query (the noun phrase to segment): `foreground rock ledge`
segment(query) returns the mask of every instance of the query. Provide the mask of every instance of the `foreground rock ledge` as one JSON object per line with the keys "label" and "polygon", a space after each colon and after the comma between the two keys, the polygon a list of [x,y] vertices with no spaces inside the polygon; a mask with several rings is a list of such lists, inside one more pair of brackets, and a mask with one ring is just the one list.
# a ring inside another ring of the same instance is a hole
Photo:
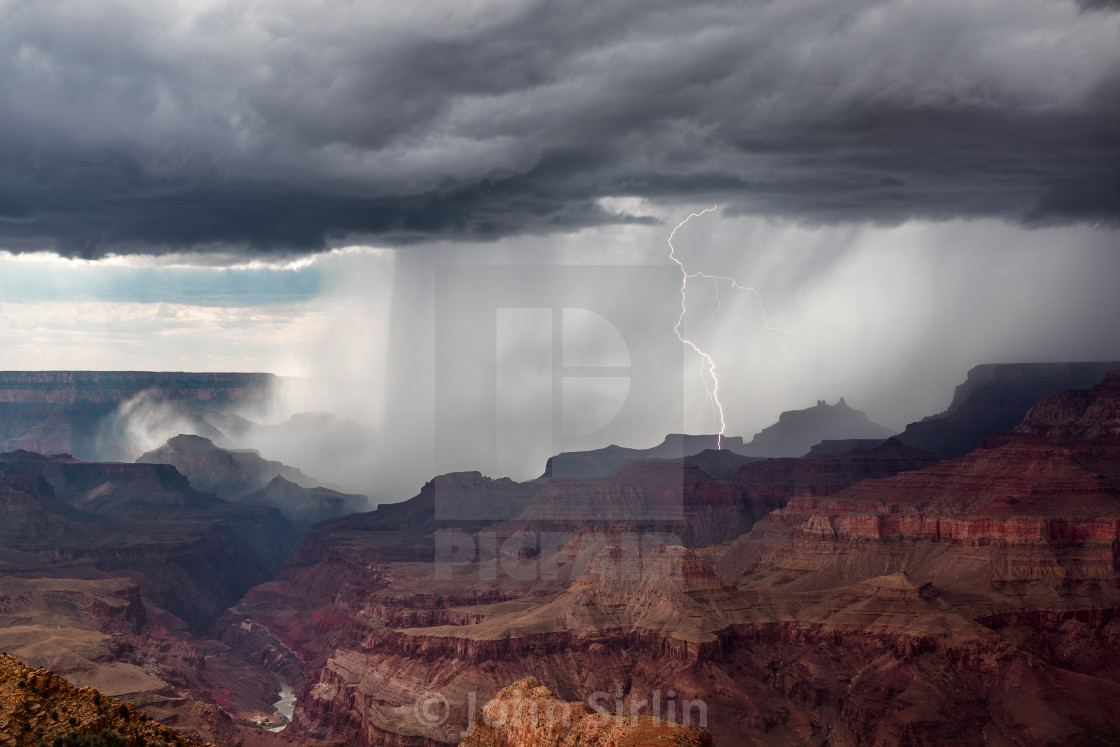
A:
{"label": "foreground rock ledge", "polygon": [[120,700],[108,697],[89,687],[77,688],[47,669],[32,669],[10,655],[0,653],[0,744],[34,747],[43,742],[49,743],[56,737],[71,734],[98,734],[104,730],[116,731],[129,744],[161,743],[170,747],[199,747],[198,743],[191,741],[175,730],[152,720],[145,714]]}

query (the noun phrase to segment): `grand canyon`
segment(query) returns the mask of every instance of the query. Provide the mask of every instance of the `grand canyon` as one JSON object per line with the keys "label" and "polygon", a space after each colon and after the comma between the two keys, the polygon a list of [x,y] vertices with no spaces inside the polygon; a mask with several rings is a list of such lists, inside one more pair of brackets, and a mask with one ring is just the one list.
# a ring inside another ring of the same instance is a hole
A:
{"label": "grand canyon", "polygon": [[[554,455],[538,479],[522,482],[470,472],[435,475],[414,498],[378,506],[247,446],[277,382],[269,376],[58,372],[0,374],[5,453],[0,454],[0,646],[9,656],[4,687],[28,693],[27,679],[45,682],[31,717],[16,708],[0,728],[11,744],[34,744],[53,733],[41,713],[91,713],[92,695],[142,711],[156,736],[224,745],[433,745],[1108,744],[1120,738],[1120,362],[984,365],[971,370],[947,409],[890,436],[844,402],[788,413],[751,440],[672,434],[651,450],[616,447]],[[126,454],[138,402],[162,405],[143,431],[166,439],[156,449]],[[76,715],[76,728],[90,734],[127,723]]]}
{"label": "grand canyon", "polygon": [[1120,743],[1120,0],[804,0],[770,1],[340,0],[0,0],[0,747],[893,747],[899,745],[1038,747]]}

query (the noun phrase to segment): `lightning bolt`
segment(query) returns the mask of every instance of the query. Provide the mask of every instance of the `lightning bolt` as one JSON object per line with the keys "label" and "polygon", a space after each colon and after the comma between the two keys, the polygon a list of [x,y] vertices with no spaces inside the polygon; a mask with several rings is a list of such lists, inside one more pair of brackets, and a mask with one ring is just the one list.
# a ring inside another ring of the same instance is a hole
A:
{"label": "lightning bolt", "polygon": [[717,435],[717,450],[721,450],[722,438],[726,430],[725,412],[719,398],[719,383],[714,360],[694,342],[683,335],[682,328],[687,309],[687,288],[688,278],[696,276],[688,273],[683,263],[676,255],[673,240],[678,230],[692,219],[700,217],[717,209],[717,204],[698,213],[692,213],[678,224],[670,234],[667,240],[669,248],[669,258],[679,266],[682,273],[681,296],[681,310],[674,331],[680,341],[694,350],[702,359],[702,370],[705,365],[712,383],[710,387],[702,375],[706,391],[719,415],[720,429]]}
{"label": "lightning bolt", "polygon": [[[700,217],[717,209],[718,205],[714,205],[697,213],[692,213],[678,224],[669,235],[667,242],[669,246],[669,258],[679,266],[682,273],[681,296],[681,311],[674,329],[675,334],[682,343],[694,350],[701,359],[701,376],[708,398],[712,403],[719,417],[720,429],[717,435],[717,450],[721,450],[723,437],[726,431],[725,413],[719,397],[719,381],[714,360],[693,341],[685,337],[682,332],[683,322],[687,312],[687,287],[689,278],[700,278],[712,281],[715,288],[717,307],[722,308],[719,297],[719,282],[726,282],[735,290],[749,292],[756,298],[765,328],[769,330],[786,332],[787,330],[769,325],[766,308],[761,294],[752,287],[741,286],[734,278],[709,274],[697,271],[689,273],[683,263],[676,255],[673,240],[680,229],[692,219]],[[703,375],[706,368],[707,378]]]}
{"label": "lightning bolt", "polygon": [[789,332],[793,330],[771,325],[768,319],[768,312],[762,296],[755,288],[741,285],[733,278],[724,276],[712,275],[698,271],[687,275],[687,277],[696,277],[711,280],[714,286],[717,309],[713,310],[712,319],[714,320],[716,312],[722,308],[719,292],[719,282],[727,282],[734,290],[748,292],[755,297],[761,316],[764,328],[770,331]]}

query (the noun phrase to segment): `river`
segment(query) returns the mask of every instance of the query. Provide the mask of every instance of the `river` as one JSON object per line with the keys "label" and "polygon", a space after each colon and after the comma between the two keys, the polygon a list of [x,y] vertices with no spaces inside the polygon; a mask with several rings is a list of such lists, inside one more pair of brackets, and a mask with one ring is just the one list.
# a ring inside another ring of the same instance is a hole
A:
{"label": "river", "polygon": [[285,729],[293,717],[296,698],[295,692],[287,680],[280,678],[281,687],[279,695],[279,699],[274,705],[277,711],[287,719],[287,722],[279,726],[267,730],[274,732],[279,732]]}

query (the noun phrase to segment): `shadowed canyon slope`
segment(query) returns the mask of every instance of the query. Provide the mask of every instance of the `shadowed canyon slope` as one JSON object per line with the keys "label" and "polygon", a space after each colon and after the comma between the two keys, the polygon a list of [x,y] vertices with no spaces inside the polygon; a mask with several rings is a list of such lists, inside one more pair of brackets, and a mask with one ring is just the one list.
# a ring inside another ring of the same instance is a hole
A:
{"label": "shadowed canyon slope", "polygon": [[297,531],[276,510],[262,506],[234,505],[193,489],[182,475],[169,466],[84,462],[66,457],[45,457],[23,451],[0,455],[0,488],[6,520],[0,528],[5,548],[61,562],[85,561],[106,572],[127,570],[141,574],[150,597],[201,631],[249,586],[269,578],[298,539]]}
{"label": "shadowed canyon slope", "polygon": [[1108,371],[1120,369],[1120,362],[1085,362],[1081,363],[1044,363],[988,364],[977,366],[969,371],[966,381],[957,387],[949,408],[945,411],[909,425],[899,437],[904,443],[942,456],[953,457],[963,455],[979,446],[984,438],[1013,429],[1036,402],[1066,390],[1085,390],[1099,383]]}
{"label": "shadowed canyon slope", "polygon": [[136,705],[197,738],[225,744],[242,740],[240,722],[275,720],[276,675],[204,636],[212,621],[253,586],[271,578],[298,538],[298,532],[274,508],[231,504],[196,490],[172,466],[84,462],[67,457],[46,457],[21,451],[0,455],[0,649]]}
{"label": "shadowed canyon slope", "polygon": [[178,435],[159,448],[141,455],[136,461],[140,463],[171,465],[188,478],[193,487],[216,495],[230,502],[277,507],[289,520],[313,522],[342,514],[348,514],[369,507],[365,496],[343,493],[326,486],[297,469],[278,462],[265,459],[256,450],[236,450],[219,448],[206,438],[194,435]]}

